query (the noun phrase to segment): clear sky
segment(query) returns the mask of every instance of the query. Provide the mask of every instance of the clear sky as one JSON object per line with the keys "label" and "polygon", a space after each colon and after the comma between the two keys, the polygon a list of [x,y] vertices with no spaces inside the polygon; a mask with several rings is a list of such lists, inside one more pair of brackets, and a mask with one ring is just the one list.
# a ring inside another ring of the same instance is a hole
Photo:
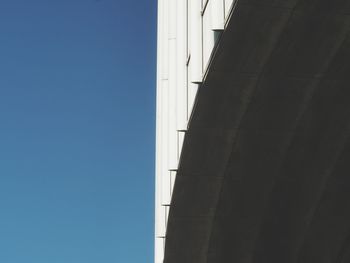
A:
{"label": "clear sky", "polygon": [[147,263],[153,261],[154,158],[156,27],[156,0],[131,1],[113,0],[0,0],[0,263]]}

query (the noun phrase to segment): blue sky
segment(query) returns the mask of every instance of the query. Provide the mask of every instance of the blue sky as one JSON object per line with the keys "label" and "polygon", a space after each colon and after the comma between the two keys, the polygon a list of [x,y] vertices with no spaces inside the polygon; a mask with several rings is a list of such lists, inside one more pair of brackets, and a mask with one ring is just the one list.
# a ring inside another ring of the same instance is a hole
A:
{"label": "blue sky", "polygon": [[0,263],[126,263],[151,262],[153,258],[154,160],[156,25],[156,1],[83,0],[1,0],[0,5]]}

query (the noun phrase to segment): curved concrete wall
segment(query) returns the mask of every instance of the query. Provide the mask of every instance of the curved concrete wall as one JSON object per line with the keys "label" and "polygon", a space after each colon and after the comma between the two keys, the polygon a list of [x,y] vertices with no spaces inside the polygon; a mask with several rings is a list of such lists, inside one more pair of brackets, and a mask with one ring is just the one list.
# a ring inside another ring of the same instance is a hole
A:
{"label": "curved concrete wall", "polygon": [[199,88],[195,105],[185,138],[172,197],[166,237],[164,262],[169,263],[222,263],[232,262],[241,263],[292,263],[297,262],[344,263],[350,261],[350,105],[350,1],[304,0],[279,0],[269,1],[239,0],[222,36],[205,79]]}

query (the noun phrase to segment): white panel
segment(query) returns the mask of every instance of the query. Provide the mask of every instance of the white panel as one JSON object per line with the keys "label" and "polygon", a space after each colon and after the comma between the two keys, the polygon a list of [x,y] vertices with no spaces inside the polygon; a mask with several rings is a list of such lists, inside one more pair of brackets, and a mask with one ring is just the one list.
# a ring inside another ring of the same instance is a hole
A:
{"label": "white panel", "polygon": [[192,83],[191,85],[190,83],[189,90],[189,105],[188,118],[190,118],[192,113],[195,100],[198,89],[198,84]]}
{"label": "white panel", "polygon": [[177,64],[177,56],[176,23],[177,18],[176,15],[177,4],[176,1],[171,0],[169,6],[168,14],[169,16],[169,86],[168,103],[169,107],[168,116],[168,134],[168,170],[178,169],[177,168],[177,115]]}
{"label": "white panel", "polygon": [[191,82],[198,83],[202,82],[202,37],[201,14],[201,0],[190,0],[190,41],[191,45],[190,49],[191,55],[190,53],[191,59],[191,73],[190,78]]}
{"label": "white panel", "polygon": [[225,18],[226,20],[229,14],[231,9],[231,8],[234,2],[234,0],[224,0],[225,2],[224,1],[225,7]]}
{"label": "white panel", "polygon": [[165,206],[159,206],[158,222],[158,226],[156,234],[156,237],[165,237],[166,231],[166,219]]}
{"label": "white panel", "polygon": [[169,33],[169,39],[171,39],[176,38],[177,28],[177,1],[171,0],[167,0],[169,1],[168,8],[169,26],[169,30],[168,35]]}
{"label": "white panel", "polygon": [[223,30],[224,28],[224,20],[225,22],[224,15],[224,0],[210,0],[211,7],[212,25],[212,30]]}
{"label": "white panel", "polygon": [[170,177],[171,183],[171,195],[173,192],[174,187],[175,183],[176,177],[177,172],[175,171],[171,171]]}
{"label": "white panel", "polygon": [[180,159],[181,154],[184,140],[185,132],[183,131],[179,131],[178,134],[178,159]]}
{"label": "white panel", "polygon": [[[192,112],[193,106],[197,92],[198,88],[198,84],[190,82],[190,80],[189,79],[187,89],[188,99],[187,110],[187,114],[188,120],[190,119]],[[192,67],[191,66],[192,60],[190,60],[190,63],[188,69],[190,75]]]}
{"label": "white panel", "polygon": [[168,157],[169,134],[169,90],[168,81],[163,79],[162,84],[162,105],[165,105],[162,108],[161,121],[162,119],[162,128],[161,135],[162,133],[161,144],[161,156],[162,154],[161,162],[162,160],[161,167],[161,172],[159,176],[161,183],[160,182],[161,188],[161,204],[166,205],[170,203],[170,190],[169,185],[170,183],[168,167],[168,161],[169,155]]}
{"label": "white panel", "polygon": [[187,10],[186,25],[187,33],[186,37],[187,41],[187,58],[191,57],[190,56],[191,42],[190,34],[191,36],[191,19],[190,21],[191,13],[191,0],[186,0],[187,4]]}
{"label": "white panel", "polygon": [[[202,0],[158,0],[158,20],[157,75],[156,146],[156,182],[155,205],[155,263],[163,263],[166,228],[169,212],[172,192],[176,180],[178,163],[182,149],[187,123],[192,111],[198,87],[198,83],[202,83],[203,71],[203,42],[205,42],[207,60],[210,54],[209,48],[214,45],[208,40],[212,36],[207,33],[215,29],[211,22],[212,16],[205,23],[206,36],[203,40]],[[208,12],[209,16],[213,12],[221,12],[213,9]]]}
{"label": "white panel", "polygon": [[161,198],[162,194],[161,190],[162,184],[161,176],[162,172],[162,166],[163,158],[162,160],[163,155],[161,154],[162,148],[162,139],[161,141],[162,133],[161,110],[161,88],[158,87],[157,96],[157,118],[156,139],[156,175],[155,196],[155,229],[156,235],[161,231],[159,228],[160,226],[158,220],[159,222],[160,214],[161,212],[159,208],[161,205]]}
{"label": "white panel", "polygon": [[169,135],[168,140],[168,170],[177,169],[178,160],[177,159],[177,107],[177,90],[176,67],[176,41],[177,40],[173,39],[169,41],[169,85],[168,104],[169,108],[168,117],[168,122],[169,126],[168,131]]}
{"label": "white panel", "polygon": [[165,220],[166,226],[167,228],[168,217],[169,219],[169,214],[170,206],[166,206],[164,207],[165,209]]}
{"label": "white panel", "polygon": [[213,1],[209,1],[208,5],[203,16],[203,70],[204,72],[206,68],[211,54],[214,46],[214,32],[212,29],[212,7]]}
{"label": "white panel", "polygon": [[[164,72],[164,51],[164,43],[167,42],[167,28],[164,30],[164,26],[166,18],[163,11],[165,1],[160,0],[158,3],[158,30],[157,41],[157,99],[156,122],[156,175],[155,182],[156,180],[155,193],[155,233],[156,237],[162,231],[161,222],[159,222],[161,217],[161,185],[161,179],[163,158],[162,152],[163,148],[162,144],[163,130],[163,124],[162,120],[163,114],[162,104],[163,100],[162,92],[163,86],[162,80]],[[160,253],[156,242],[155,247],[155,257],[157,260],[159,253]]]}
{"label": "white panel", "polygon": [[171,199],[171,186],[170,175],[170,171],[165,172],[167,173],[162,174],[161,185],[161,195],[162,193],[161,200],[161,205],[166,206],[166,205],[170,205]]}
{"label": "white panel", "polygon": [[168,79],[168,68],[169,64],[168,57],[169,52],[168,49],[168,44],[169,18],[167,14],[168,14],[169,4],[169,0],[158,1],[162,3],[160,9],[161,16],[160,16],[162,20],[161,33],[161,39],[159,40],[161,45],[161,54],[160,52],[161,58],[161,69],[160,67],[161,75],[161,79]]}
{"label": "white panel", "polygon": [[155,240],[155,263],[163,263],[164,255],[164,238],[158,238],[158,236]]}
{"label": "white panel", "polygon": [[187,33],[187,25],[186,21],[187,7],[187,0],[177,0],[177,55],[176,53],[177,61],[177,115],[177,130],[185,130],[187,126],[187,115],[186,111],[187,95],[186,91],[187,79],[187,69],[186,65],[187,55],[187,39],[186,41]]}
{"label": "white panel", "polygon": [[[162,221],[163,216],[162,214],[163,210],[162,206],[160,202],[157,202],[156,209],[156,221],[155,232],[155,236],[160,236],[164,234],[165,228],[165,227]],[[160,187],[159,190],[161,189]]]}

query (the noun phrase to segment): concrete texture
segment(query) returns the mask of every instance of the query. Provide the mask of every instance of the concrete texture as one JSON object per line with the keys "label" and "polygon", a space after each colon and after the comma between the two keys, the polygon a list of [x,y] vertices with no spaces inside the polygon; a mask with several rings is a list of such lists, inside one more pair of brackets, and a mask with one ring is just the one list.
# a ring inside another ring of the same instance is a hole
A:
{"label": "concrete texture", "polygon": [[196,104],[185,140],[172,200],[168,224],[164,263],[346,263],[350,262],[350,36],[350,0],[238,0],[236,8],[222,37],[204,83],[199,89]]}

